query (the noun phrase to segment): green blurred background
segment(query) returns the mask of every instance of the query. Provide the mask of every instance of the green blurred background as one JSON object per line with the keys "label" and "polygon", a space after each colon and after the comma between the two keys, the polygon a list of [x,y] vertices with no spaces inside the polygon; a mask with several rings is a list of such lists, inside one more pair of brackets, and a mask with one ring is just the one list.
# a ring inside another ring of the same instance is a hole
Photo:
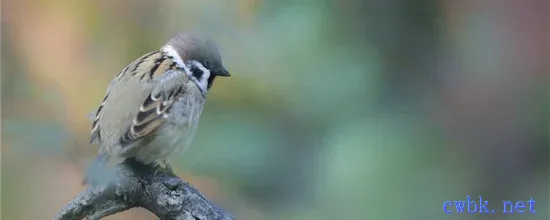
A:
{"label": "green blurred background", "polygon": [[[84,188],[80,184],[85,167],[96,154],[98,148],[87,144],[91,123],[87,116],[97,107],[111,78],[135,58],[159,47],[178,31],[197,30],[210,35],[219,45],[225,63],[233,77],[218,80],[211,91],[192,148],[173,159],[176,172],[212,200],[240,219],[262,220],[367,219],[383,220],[412,219],[548,219],[549,158],[547,109],[548,21],[548,0],[368,0],[196,0],[141,1],[121,0],[4,0],[2,4],[2,165],[2,219],[49,219]],[[500,209],[501,200],[536,200],[537,214],[494,215],[444,214],[442,204],[448,200],[463,200],[468,196],[482,196],[495,208]],[[135,208],[107,219],[155,219],[153,214]]]}

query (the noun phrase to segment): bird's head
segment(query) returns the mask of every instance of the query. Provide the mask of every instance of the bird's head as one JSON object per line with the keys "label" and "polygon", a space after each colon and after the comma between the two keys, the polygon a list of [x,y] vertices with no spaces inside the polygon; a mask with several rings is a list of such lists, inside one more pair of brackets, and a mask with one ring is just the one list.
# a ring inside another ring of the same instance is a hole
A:
{"label": "bird's head", "polygon": [[179,33],[167,42],[162,48],[163,51],[174,57],[177,63],[186,67],[189,72],[190,77],[194,77],[199,84],[199,86],[204,86],[209,90],[213,84],[215,78],[219,76],[224,77],[229,77],[230,75],[229,71],[223,66],[222,60],[217,46],[210,38],[198,33]]}

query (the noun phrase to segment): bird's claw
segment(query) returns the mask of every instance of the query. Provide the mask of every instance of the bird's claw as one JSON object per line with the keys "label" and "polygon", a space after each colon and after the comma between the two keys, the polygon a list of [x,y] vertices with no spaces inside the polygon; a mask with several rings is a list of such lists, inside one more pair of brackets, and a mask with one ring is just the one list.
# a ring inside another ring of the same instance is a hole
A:
{"label": "bird's claw", "polygon": [[173,176],[177,176],[176,175],[172,167],[169,163],[165,163],[165,168],[169,175]]}
{"label": "bird's claw", "polygon": [[[172,167],[168,161],[165,160],[161,162],[164,166],[164,168],[169,175],[173,176],[177,176]],[[160,170],[159,168],[158,170],[158,166],[156,170],[155,170],[153,175],[154,175],[155,178]],[[163,167],[159,165],[161,164],[157,165],[161,167]]]}

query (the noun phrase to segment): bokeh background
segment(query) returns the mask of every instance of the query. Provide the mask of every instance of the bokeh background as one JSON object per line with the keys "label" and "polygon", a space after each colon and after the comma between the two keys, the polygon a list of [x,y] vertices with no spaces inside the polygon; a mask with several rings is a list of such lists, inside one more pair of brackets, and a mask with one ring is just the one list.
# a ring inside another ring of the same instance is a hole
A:
{"label": "bokeh background", "polygon": [[[378,220],[415,219],[548,219],[549,160],[547,102],[549,2],[545,0],[368,0],[200,0],[137,1],[127,0],[3,0],[2,5],[2,80],[1,218],[6,220],[49,219],[84,188],[80,184],[85,168],[98,149],[87,144],[91,122],[88,116],[98,105],[110,80],[126,65],[142,54],[158,48],[178,31],[195,30],[207,33],[218,43],[225,63],[234,77],[217,80],[210,93],[193,147],[173,159],[176,172],[212,200],[240,219],[262,220],[266,219],[374,219]],[[447,200],[463,200],[468,196],[482,196],[498,211],[502,200],[536,200],[536,214],[495,215],[445,214],[441,206]],[[154,215],[135,208],[107,219],[155,219]]]}

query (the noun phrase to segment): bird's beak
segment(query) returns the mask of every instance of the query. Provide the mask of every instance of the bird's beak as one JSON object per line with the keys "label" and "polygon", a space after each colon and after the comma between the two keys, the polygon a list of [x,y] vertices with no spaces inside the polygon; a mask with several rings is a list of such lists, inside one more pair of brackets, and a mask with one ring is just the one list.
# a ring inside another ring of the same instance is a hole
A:
{"label": "bird's beak", "polygon": [[227,77],[231,76],[229,72],[225,67],[223,67],[219,68],[216,72],[217,77],[218,76]]}

